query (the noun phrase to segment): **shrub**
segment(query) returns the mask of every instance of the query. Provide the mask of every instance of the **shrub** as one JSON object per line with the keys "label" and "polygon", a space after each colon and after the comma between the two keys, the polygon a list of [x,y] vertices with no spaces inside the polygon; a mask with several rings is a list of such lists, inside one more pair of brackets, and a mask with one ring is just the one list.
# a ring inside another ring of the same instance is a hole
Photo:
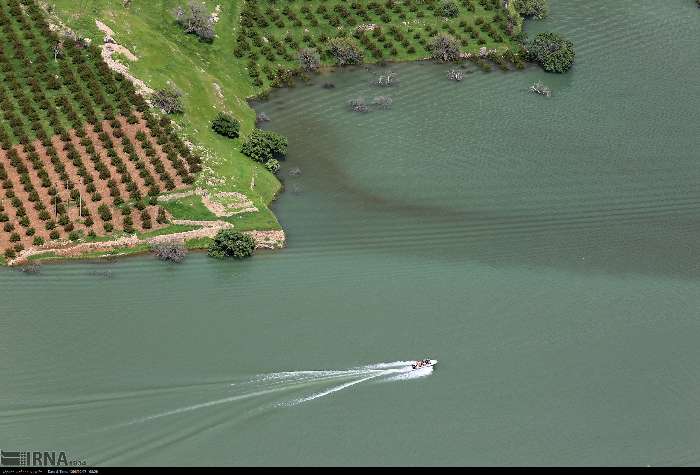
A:
{"label": "shrub", "polygon": [[44,244],[45,242],[44,238],[40,236],[36,236],[33,240],[33,245],[36,246],[40,246]]}
{"label": "shrub", "polygon": [[431,53],[432,58],[438,61],[447,62],[452,62],[458,60],[460,56],[459,44],[457,40],[449,34],[441,33],[433,38],[428,46],[428,49]]}
{"label": "shrub", "polygon": [[440,16],[453,18],[459,16],[459,9],[456,3],[452,0],[443,0],[441,4],[437,7],[436,12]]}
{"label": "shrub", "polygon": [[179,6],[175,12],[175,17],[176,21],[183,29],[187,34],[195,34],[201,41],[212,42],[215,36],[213,19],[210,13],[204,4],[192,1],[187,7]]}
{"label": "shrub", "polygon": [[240,124],[238,120],[231,116],[223,113],[219,113],[216,118],[212,122],[212,130],[217,133],[223,136],[231,138],[238,138],[240,129]]}
{"label": "shrub", "polygon": [[184,109],[181,101],[182,93],[176,89],[170,88],[166,88],[154,92],[151,96],[151,100],[155,106],[159,108],[168,114],[182,113]]}
{"label": "shrub", "polygon": [[535,17],[538,19],[542,19],[546,17],[548,13],[548,4],[547,0],[513,0],[515,8],[522,17]]}
{"label": "shrub", "polygon": [[163,261],[166,261],[178,263],[182,262],[185,258],[187,254],[187,249],[182,242],[172,240],[161,242],[153,243],[149,246],[151,250],[157,258]]}
{"label": "shrub", "polygon": [[167,216],[165,210],[161,207],[159,207],[157,216],[156,221],[160,224],[164,224],[168,222]]}
{"label": "shrub", "polygon": [[528,45],[528,53],[531,59],[539,63],[545,71],[550,72],[562,73],[568,71],[571,67],[575,58],[575,53],[573,43],[556,33],[546,32],[548,33],[539,33]]}
{"label": "shrub", "polygon": [[249,257],[254,254],[255,242],[253,238],[249,235],[240,233],[230,229],[225,229],[218,232],[209,248],[208,253],[211,257],[219,258],[232,257],[238,259]]}
{"label": "shrub", "polygon": [[286,137],[271,131],[264,131],[260,129],[254,129],[251,135],[243,145],[241,151],[246,155],[255,160],[263,163],[274,158],[284,157],[287,152],[288,141]]}
{"label": "shrub", "polygon": [[280,168],[280,164],[278,160],[274,159],[269,159],[265,164],[266,169],[271,172],[275,174],[279,172]]}
{"label": "shrub", "polygon": [[306,72],[310,72],[317,71],[320,67],[321,62],[319,52],[314,48],[302,48],[299,52],[298,58],[301,69]]}
{"label": "shrub", "polygon": [[361,51],[353,39],[344,37],[337,38],[331,38],[328,42],[330,54],[335,58],[338,65],[361,64],[363,60],[362,52]]}

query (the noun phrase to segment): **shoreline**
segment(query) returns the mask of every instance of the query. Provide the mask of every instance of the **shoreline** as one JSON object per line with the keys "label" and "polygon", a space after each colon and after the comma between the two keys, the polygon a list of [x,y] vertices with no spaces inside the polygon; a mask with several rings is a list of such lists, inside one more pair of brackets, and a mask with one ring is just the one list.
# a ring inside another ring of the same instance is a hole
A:
{"label": "shoreline", "polygon": [[[46,14],[49,21],[58,19],[58,27],[71,31],[80,31],[81,35],[99,44],[103,54],[103,59],[111,69],[122,74],[140,90],[156,86],[151,76],[145,78],[129,69],[136,63],[125,64],[117,57],[112,57],[113,50],[123,44],[134,45],[125,39],[119,40],[120,32],[115,33],[102,21],[106,18],[98,11],[85,17],[94,24],[87,30],[78,23],[67,26],[63,21],[67,11],[62,14],[57,10]],[[55,254],[45,259],[91,259],[96,251],[107,255],[121,249],[125,250],[124,256],[148,251],[144,249],[133,252],[128,250],[148,245],[154,238],[142,238],[121,236],[109,241],[66,243],[53,243],[45,249],[28,248],[13,259],[7,259],[0,263],[9,266],[42,259],[38,257],[28,259],[32,256],[39,256],[45,254]],[[224,208],[220,203],[214,203],[207,198],[211,195],[239,194],[248,200],[243,200],[248,206],[233,214],[245,215],[250,213],[258,215],[259,198],[264,196],[265,191],[255,189],[258,199],[253,200],[238,186],[232,186],[226,183],[210,187],[207,178],[226,181],[227,176],[221,174],[214,164],[200,174],[199,185],[195,185],[192,195],[199,196],[204,207],[212,211],[217,207]],[[253,235],[259,248],[277,249],[286,246],[286,236],[270,206],[284,192],[284,184],[277,176],[271,175],[278,185],[268,202],[264,200],[265,211],[272,215],[279,229],[265,230],[250,229],[244,223],[242,232]],[[246,84],[253,94],[241,96],[239,91],[230,91],[234,93],[230,98],[243,103],[243,107],[255,116],[257,112],[254,106],[267,99],[274,89],[288,87],[283,84],[276,88],[272,82],[266,81],[261,86]],[[397,64],[414,63],[424,63],[432,59],[428,57],[412,58],[408,57],[384,58],[377,59],[368,55],[364,61],[356,67],[371,67],[382,68]],[[217,162],[221,162],[223,157],[226,166],[240,166],[232,157],[222,156],[210,147],[206,140],[199,140],[180,127],[177,134],[184,140],[194,139],[193,147],[201,148]],[[325,63],[314,76],[328,76],[346,68],[342,66]],[[166,238],[188,242],[188,231],[178,233],[162,234]],[[191,249],[203,249],[206,243],[196,241],[204,237],[191,238],[192,244]],[[245,66],[235,62],[227,67],[235,72],[246,71]],[[212,225],[215,221],[202,221],[200,231],[205,228],[210,231],[216,227]],[[138,55],[138,62],[142,63],[148,60],[148,52],[140,51]],[[463,53],[460,62],[467,61],[474,56],[479,57],[478,53]],[[239,9],[235,6],[232,12],[234,25],[238,26]],[[235,142],[231,154],[240,156],[240,144]],[[93,37],[93,28],[110,38],[102,40],[99,35]],[[293,78],[294,83],[304,79],[304,75],[296,72]],[[259,125],[253,120],[251,125],[242,120],[243,125],[255,127]],[[176,224],[186,220],[176,218],[171,220],[171,224]],[[215,82],[217,93],[223,98],[219,84]],[[257,163],[250,163],[248,169],[256,169]],[[227,215],[214,212],[217,219]],[[229,221],[225,227],[237,227]],[[225,41],[224,38],[217,38],[218,42]],[[165,195],[162,201],[169,201]],[[268,240],[267,236],[276,236]],[[500,50],[508,50],[507,46]],[[251,160],[244,156],[243,160]],[[258,216],[250,217],[254,220]],[[54,256],[57,252],[61,256]],[[523,22],[520,17],[520,26]]]}
{"label": "shoreline", "polygon": [[[47,247],[38,249],[28,249],[22,252],[14,259],[6,260],[6,267],[17,267],[46,260],[55,261],[94,259],[144,254],[149,253],[151,245],[160,242],[176,241],[184,243],[189,250],[205,250],[206,246],[196,243],[208,244],[219,230],[233,228],[233,224],[223,221],[198,221],[174,220],[173,224],[180,225],[200,226],[196,229],[144,238],[135,235],[124,236],[112,241],[81,243],[57,243]],[[256,250],[275,250],[284,248],[286,244],[286,236],[283,230],[258,231],[241,231],[253,237],[256,243]]]}

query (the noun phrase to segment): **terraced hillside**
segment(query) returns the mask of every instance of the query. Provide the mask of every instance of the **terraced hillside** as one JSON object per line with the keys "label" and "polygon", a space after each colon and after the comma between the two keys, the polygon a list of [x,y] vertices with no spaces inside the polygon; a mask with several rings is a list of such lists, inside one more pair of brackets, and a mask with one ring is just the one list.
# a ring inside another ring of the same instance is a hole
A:
{"label": "terraced hillside", "polygon": [[162,191],[181,190],[190,187],[201,167],[200,161],[175,134],[169,118],[158,119],[151,114],[145,101],[122,75],[113,73],[102,60],[98,49],[81,40],[58,35],[51,29],[38,5],[32,0],[2,0],[0,4],[0,178],[0,248],[8,259],[24,249],[54,241],[84,241],[108,239],[121,232],[133,233],[167,226],[167,217],[157,204],[157,197]]}

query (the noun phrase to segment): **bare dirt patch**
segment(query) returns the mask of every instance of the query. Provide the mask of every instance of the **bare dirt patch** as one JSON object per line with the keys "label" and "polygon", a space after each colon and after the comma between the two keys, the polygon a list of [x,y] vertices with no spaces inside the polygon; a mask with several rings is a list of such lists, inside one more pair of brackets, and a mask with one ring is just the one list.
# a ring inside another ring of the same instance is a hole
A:
{"label": "bare dirt patch", "polygon": [[109,68],[124,75],[127,79],[133,83],[137,91],[144,96],[148,96],[153,93],[153,89],[147,86],[143,80],[137,78],[130,73],[127,66],[113,58],[114,53],[118,53],[125,56],[130,61],[137,61],[138,57],[132,53],[129,49],[117,43],[113,38],[114,32],[106,25],[98,20],[95,20],[97,28],[106,35],[104,40],[108,40],[101,46],[101,56]]}

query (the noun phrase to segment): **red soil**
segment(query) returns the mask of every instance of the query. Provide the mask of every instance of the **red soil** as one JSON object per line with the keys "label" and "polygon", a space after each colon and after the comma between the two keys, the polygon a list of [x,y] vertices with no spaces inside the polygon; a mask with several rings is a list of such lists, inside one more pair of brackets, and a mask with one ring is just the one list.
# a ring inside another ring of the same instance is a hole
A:
{"label": "red soil", "polygon": [[[80,231],[85,235],[91,230],[99,236],[112,235],[104,230],[104,224],[97,211],[100,204],[106,204],[110,209],[115,232],[123,230],[124,217],[120,209],[114,206],[107,183],[110,178],[115,181],[122,197],[126,202],[130,202],[130,196],[115,167],[111,162],[101,141],[90,125],[86,125],[85,131],[101,160],[110,172],[110,176],[102,180],[92,161],[74,131],[70,131],[70,141],[79,153],[82,161],[92,178],[96,190],[101,196],[101,200],[93,202],[75,165],[68,159],[64,144],[59,136],[52,137],[51,141],[67,174],[79,192],[82,200],[75,201],[70,198],[70,190],[65,188],[45,149],[38,140],[33,143],[52,184],[58,191],[58,195],[66,207],[66,213],[75,230]],[[0,253],[19,244],[10,242],[11,233],[17,232],[21,238],[19,242],[27,249],[33,246],[34,237],[39,236],[50,242],[48,231],[20,181],[20,176],[10,162],[6,151],[0,149],[0,161],[3,165],[16,195],[21,201],[27,213],[31,225],[36,231],[34,236],[27,236],[26,229],[19,224],[19,218],[4,188],[0,187],[0,199],[4,206],[4,212],[14,226],[14,230],[8,232],[4,230],[4,223],[0,223]],[[129,124],[124,117],[119,117],[122,131],[131,140],[138,155],[162,192],[167,191],[164,183],[145,154],[136,136],[137,132],[144,131],[175,185],[175,190],[187,187],[175,170],[162,148],[150,134],[143,119],[135,124]],[[109,135],[119,156],[125,165],[129,174],[147,203],[148,188],[135,165],[121,147],[121,139],[114,136],[114,132],[108,121],[103,121],[102,128]],[[23,145],[15,145],[15,149],[27,169],[32,184],[44,206],[54,221],[54,199],[48,192],[48,188],[43,188],[37,172],[25,154]],[[141,211],[132,206],[131,214],[134,230],[143,231]],[[149,206],[145,208],[151,218],[152,230],[167,226],[156,222],[158,206]],[[56,228],[61,240],[67,240],[70,233],[57,223]],[[90,228],[83,223],[87,212],[95,223]]]}

